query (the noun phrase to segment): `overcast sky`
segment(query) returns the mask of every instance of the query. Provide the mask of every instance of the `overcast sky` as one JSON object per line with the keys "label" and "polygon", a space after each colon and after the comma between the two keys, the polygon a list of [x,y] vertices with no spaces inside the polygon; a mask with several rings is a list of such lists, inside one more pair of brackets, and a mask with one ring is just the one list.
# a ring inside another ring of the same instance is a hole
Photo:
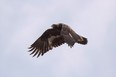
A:
{"label": "overcast sky", "polygon": [[[0,51],[0,77],[116,77],[116,22],[116,0],[0,0],[0,36],[1,34],[0,43],[1,48]],[[86,45],[75,44],[73,48],[70,48],[65,44],[52,50],[51,50],[43,56],[41,56],[38,58],[35,57],[33,58],[28,51],[28,48],[46,29],[51,28],[52,23],[64,23],[70,26],[74,31],[83,36],[87,38],[88,38],[88,44]]]}

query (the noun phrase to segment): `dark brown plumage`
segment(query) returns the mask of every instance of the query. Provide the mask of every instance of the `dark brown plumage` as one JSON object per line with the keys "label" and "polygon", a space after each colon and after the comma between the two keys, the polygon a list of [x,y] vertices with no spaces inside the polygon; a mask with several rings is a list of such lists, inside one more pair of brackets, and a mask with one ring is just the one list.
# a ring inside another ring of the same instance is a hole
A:
{"label": "dark brown plumage", "polygon": [[29,52],[31,52],[31,56],[33,53],[33,57],[34,56],[40,57],[38,56],[43,55],[48,51],[50,50],[54,47],[57,47],[65,43],[69,44],[68,45],[68,46],[73,47],[73,46],[76,42],[80,44],[84,44],[83,45],[87,44],[87,38],[81,36],[74,32],[68,25],[61,23],[57,24],[53,24],[52,27],[53,28],[47,29],[34,43],[28,48],[30,49]]}

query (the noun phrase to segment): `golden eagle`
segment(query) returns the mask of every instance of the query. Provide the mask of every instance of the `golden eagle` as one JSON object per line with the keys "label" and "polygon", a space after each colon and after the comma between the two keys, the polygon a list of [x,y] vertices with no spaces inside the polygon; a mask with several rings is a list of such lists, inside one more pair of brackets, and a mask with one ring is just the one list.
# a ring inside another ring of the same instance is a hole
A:
{"label": "golden eagle", "polygon": [[39,57],[40,55],[43,56],[46,52],[50,50],[54,47],[57,47],[65,43],[69,45],[67,46],[74,47],[72,46],[76,43],[83,44],[83,45],[87,44],[87,38],[84,37],[79,35],[72,30],[68,25],[61,23],[57,23],[59,24],[53,24],[51,27],[53,28],[48,29],[34,42],[29,48],[30,50],[28,51],[32,53],[30,55],[34,54],[33,55],[33,57],[35,56]]}

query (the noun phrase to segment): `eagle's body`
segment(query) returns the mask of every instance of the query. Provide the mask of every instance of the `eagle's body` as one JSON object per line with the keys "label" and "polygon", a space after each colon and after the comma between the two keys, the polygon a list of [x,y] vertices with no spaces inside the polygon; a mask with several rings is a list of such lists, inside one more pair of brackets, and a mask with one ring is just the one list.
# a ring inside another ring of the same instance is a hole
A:
{"label": "eagle's body", "polygon": [[68,46],[73,47],[73,46],[76,42],[80,44],[84,44],[83,45],[87,44],[87,40],[86,38],[79,35],[74,32],[68,25],[61,23],[57,24],[53,24],[52,27],[52,28],[46,30],[35,42],[31,45],[29,49],[30,49],[31,55],[32,53],[34,57],[35,56],[37,55],[38,58],[41,54],[42,55],[53,48],[53,47],[57,47],[65,43],[69,44],[68,45]]}

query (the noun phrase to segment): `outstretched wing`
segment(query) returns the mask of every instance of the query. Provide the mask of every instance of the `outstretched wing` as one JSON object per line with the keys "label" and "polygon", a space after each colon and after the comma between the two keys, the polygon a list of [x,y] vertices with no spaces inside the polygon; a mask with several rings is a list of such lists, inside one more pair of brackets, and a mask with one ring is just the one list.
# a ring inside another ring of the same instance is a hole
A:
{"label": "outstretched wing", "polygon": [[65,42],[64,41],[62,36],[60,36],[60,31],[53,29],[49,29],[45,31],[42,36],[35,41],[29,48],[30,50],[28,51],[32,53],[30,54],[31,56],[33,53],[33,58],[35,56],[39,57],[40,55],[44,55],[46,52],[50,50],[54,47],[56,47],[61,45]]}
{"label": "outstretched wing", "polygon": [[28,48],[31,49],[28,51],[32,53],[30,55],[34,54],[33,55],[33,57],[37,55],[38,58],[39,56],[44,54],[45,53],[49,50],[53,48],[49,45],[49,44],[47,40],[43,40],[45,41],[41,40],[41,38],[39,38],[31,45],[32,46]]}

